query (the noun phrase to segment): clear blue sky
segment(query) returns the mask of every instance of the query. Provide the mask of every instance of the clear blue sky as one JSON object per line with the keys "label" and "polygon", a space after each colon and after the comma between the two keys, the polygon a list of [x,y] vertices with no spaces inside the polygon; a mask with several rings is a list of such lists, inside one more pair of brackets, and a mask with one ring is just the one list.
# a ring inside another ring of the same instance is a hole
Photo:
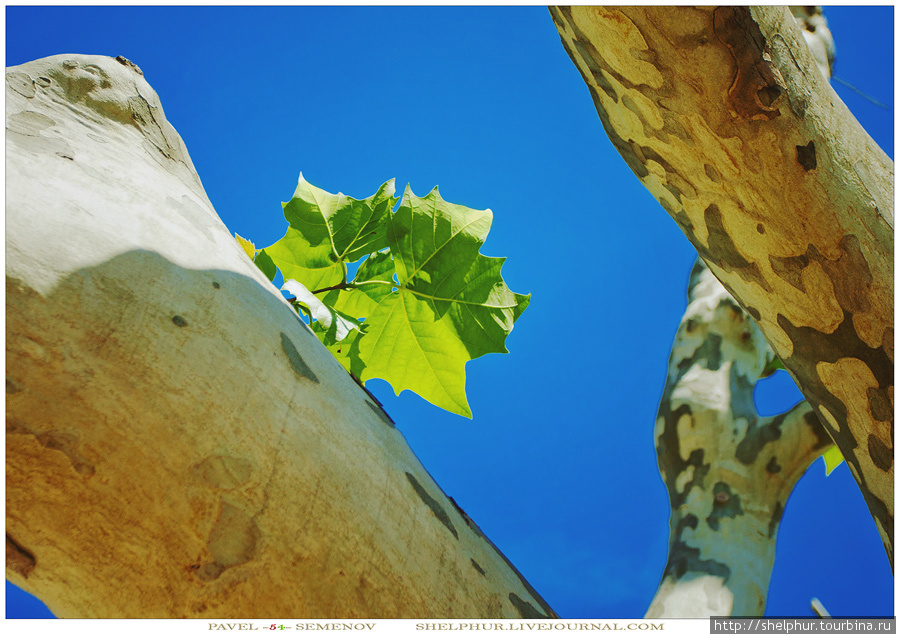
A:
{"label": "clear blue sky", "polygon": [[[25,8],[7,7],[7,66],[58,53],[123,55],[138,64],[161,98],[167,117],[184,139],[209,196],[226,226],[263,247],[282,237],[286,227],[279,202],[289,200],[300,172],[319,188],[365,198],[392,176],[422,196],[437,184],[445,200],[495,212],[484,254],[509,257],[503,271],[510,288],[533,298],[507,342],[511,354],[487,356],[467,364],[471,421],[441,411],[408,392],[397,398],[385,383],[369,382],[425,466],[563,617],[641,617],[649,604],[666,563],[668,502],[656,465],[652,433],[671,343],[685,306],[686,281],[695,254],[677,227],[630,172],[603,132],[586,86],[566,54],[546,8]],[[809,600],[817,596],[834,615],[893,615],[893,580],[878,534],[846,465],[826,479],[821,461],[809,470],[786,507],[769,597],[769,615],[809,616]],[[893,106],[893,8],[825,10],[838,45],[837,75]],[[835,90],[893,158],[893,110],[881,110],[838,84]],[[769,412],[800,400],[786,375],[771,379],[759,395]],[[7,583],[7,613],[9,617],[47,616],[45,608]]]}

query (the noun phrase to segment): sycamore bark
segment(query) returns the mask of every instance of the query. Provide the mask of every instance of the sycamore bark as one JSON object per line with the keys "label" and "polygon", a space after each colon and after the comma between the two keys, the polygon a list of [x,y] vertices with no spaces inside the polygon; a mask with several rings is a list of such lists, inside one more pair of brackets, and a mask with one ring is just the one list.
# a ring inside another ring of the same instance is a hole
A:
{"label": "sycamore bark", "polygon": [[712,616],[763,616],[781,519],[793,488],[808,466],[834,444],[806,400],[779,416],[759,416],[754,403],[754,388],[774,354],[753,322],[699,259],[689,279],[688,305],[675,338],[654,435],[660,469],[671,504],[669,554],[661,583],[646,615],[650,618],[704,618]]}
{"label": "sycamore bark", "polygon": [[550,9],[564,45],[589,88],[605,130],[625,161],[682,229],[717,278],[755,320],[840,449],[863,494],[892,562],[893,546],[893,163],[865,132],[820,74],[787,7],[554,7]]}
{"label": "sycamore bark", "polygon": [[429,476],[383,409],[354,382],[247,257],[213,211],[180,137],[165,119],[159,100],[136,66],[126,59],[64,54],[7,69],[7,243],[7,579],[41,598],[58,617],[224,618],[399,617],[538,617],[556,616],[516,570]]}

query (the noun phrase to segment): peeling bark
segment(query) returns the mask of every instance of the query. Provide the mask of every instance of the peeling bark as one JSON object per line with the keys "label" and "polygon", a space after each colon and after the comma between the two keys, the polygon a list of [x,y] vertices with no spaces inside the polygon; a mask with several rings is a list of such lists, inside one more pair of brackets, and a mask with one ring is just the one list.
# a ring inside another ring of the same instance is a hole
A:
{"label": "peeling bark", "polygon": [[624,160],[685,233],[714,274],[756,322],[839,447],[861,489],[892,563],[893,559],[893,164],[869,137],[820,74],[787,7],[552,7],[550,11],[565,47],[588,86],[604,128]]}
{"label": "peeling bark", "polygon": [[699,259],[689,281],[689,303],[672,347],[666,384],[656,423],[655,440],[660,470],[668,490],[671,508],[669,555],[660,586],[647,612],[647,618],[705,618],[711,616],[761,616],[764,612],[775,552],[777,532],[788,497],[807,467],[834,444],[806,400],[781,415],[760,417],[753,402],[754,387],[774,354],[747,313],[743,311]]}
{"label": "peeling bark", "polygon": [[400,617],[543,617],[556,615],[476,526],[437,486],[379,405],[353,381],[246,256],[214,212],[179,136],[166,120],[157,96],[135,65],[126,60],[65,54],[7,69],[7,437],[7,579],[42,599],[58,617],[128,618]]}

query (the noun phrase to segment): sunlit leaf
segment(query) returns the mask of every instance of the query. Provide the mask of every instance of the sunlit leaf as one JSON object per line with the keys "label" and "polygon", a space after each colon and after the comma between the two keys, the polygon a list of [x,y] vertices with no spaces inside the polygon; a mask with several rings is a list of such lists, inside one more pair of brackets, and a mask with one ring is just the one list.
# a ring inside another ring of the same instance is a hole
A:
{"label": "sunlit leaf", "polygon": [[840,451],[836,446],[832,446],[824,453],[822,457],[825,464],[826,476],[831,474],[837,466],[839,466],[844,460],[844,459]]}

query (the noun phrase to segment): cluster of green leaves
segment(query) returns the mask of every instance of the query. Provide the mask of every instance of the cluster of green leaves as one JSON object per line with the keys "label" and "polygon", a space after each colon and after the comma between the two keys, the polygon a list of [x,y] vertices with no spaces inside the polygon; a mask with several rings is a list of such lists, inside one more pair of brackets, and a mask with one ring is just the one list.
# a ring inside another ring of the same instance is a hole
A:
{"label": "cluster of green leaves", "polygon": [[[257,250],[251,242],[235,237],[271,281],[279,268],[286,283],[282,289],[295,294],[294,305],[305,312],[315,333],[349,372],[362,381],[377,377],[389,382],[397,394],[408,388],[435,405],[457,414],[472,417],[465,393],[465,362],[490,352],[506,353],[505,339],[531,298],[510,291],[500,275],[505,258],[486,257],[479,252],[493,222],[491,210],[476,210],[443,201],[436,188],[420,199],[407,186],[397,206],[393,179],[382,185],[374,195],[362,200],[327,192],[308,183],[301,174],[293,198],[282,206],[289,226],[284,237],[269,247]],[[352,280],[348,280],[348,265],[361,261]]]}
{"label": "cluster of green leaves", "polygon": [[[845,460],[837,446],[833,444],[822,456],[826,471],[826,476],[830,475],[836,467],[840,465]],[[781,359],[776,356],[765,366],[761,376],[766,377],[778,370],[787,371]]]}

